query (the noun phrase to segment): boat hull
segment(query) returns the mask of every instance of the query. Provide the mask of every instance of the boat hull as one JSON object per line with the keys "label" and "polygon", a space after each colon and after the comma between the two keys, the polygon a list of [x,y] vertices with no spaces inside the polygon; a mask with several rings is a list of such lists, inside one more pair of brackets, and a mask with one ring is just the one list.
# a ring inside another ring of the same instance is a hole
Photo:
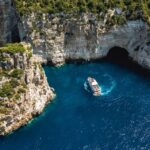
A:
{"label": "boat hull", "polygon": [[90,91],[93,95],[94,96],[100,96],[101,94],[101,89],[99,85],[98,84],[94,78],[94,82],[97,84],[93,85],[91,84],[93,83],[89,82],[88,78],[87,80],[84,84],[84,88],[88,91]]}

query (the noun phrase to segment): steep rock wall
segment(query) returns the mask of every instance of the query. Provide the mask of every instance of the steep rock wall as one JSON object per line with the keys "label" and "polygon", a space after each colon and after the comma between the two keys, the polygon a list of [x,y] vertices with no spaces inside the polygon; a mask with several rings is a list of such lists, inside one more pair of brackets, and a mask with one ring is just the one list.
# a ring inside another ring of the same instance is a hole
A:
{"label": "steep rock wall", "polygon": [[97,17],[92,14],[88,14],[82,15],[77,18],[70,16],[52,16],[43,14],[40,18],[35,14],[33,12],[31,16],[27,16],[22,18],[24,26],[26,30],[27,35],[27,39],[33,44],[35,54],[41,56],[43,60],[51,61],[55,65],[60,65],[66,62],[64,60],[73,59],[82,59],[86,60],[97,59],[105,57],[108,53],[110,49],[116,46],[126,49],[132,59],[144,67],[150,69],[150,56],[149,52],[150,46],[150,35],[147,24],[141,20],[129,21],[125,24],[121,26],[114,26],[108,28],[105,20],[98,20]]}
{"label": "steep rock wall", "polygon": [[[25,34],[22,23],[18,14],[14,6],[13,0],[0,0],[0,135],[4,135],[9,133],[28,123],[34,116],[41,113],[45,107],[48,102],[53,99],[55,95],[53,88],[50,87],[47,81],[45,74],[42,69],[41,65],[37,59],[32,54],[32,47],[26,43],[22,43],[26,50],[27,51],[23,52],[17,48],[15,52],[13,44],[11,46],[4,48],[3,46],[7,43],[14,43],[22,41],[25,37]],[[18,45],[20,44],[15,44]]]}
{"label": "steep rock wall", "polygon": [[29,55],[32,54],[27,52],[31,48],[29,44],[23,43],[24,46],[27,51],[23,53],[19,53],[19,52],[12,54],[14,53],[8,52],[2,52],[0,55],[2,59],[0,61],[0,135],[4,135],[9,133],[26,124],[36,115],[41,113],[45,107],[48,102],[54,98],[55,94],[54,95],[54,91],[48,84],[47,79],[43,70],[40,63],[35,62],[34,56]]}
{"label": "steep rock wall", "polygon": [[[52,99],[55,95],[52,88],[49,87],[45,75],[41,70],[41,66],[36,62],[45,62],[49,61],[56,65],[60,65],[64,64],[66,60],[70,60],[83,59],[87,61],[94,59],[98,59],[107,56],[109,50],[115,46],[125,48],[128,52],[130,57],[135,61],[144,67],[150,69],[150,33],[146,24],[146,23],[140,20],[133,21],[129,21],[125,24],[121,26],[108,27],[106,23],[107,16],[113,16],[113,13],[104,17],[105,19],[100,19],[96,16],[92,14],[82,14],[81,16],[63,15],[65,14],[54,15],[44,14],[40,15],[32,13],[31,15],[23,16],[21,22],[11,0],[0,0],[0,41],[0,46],[8,42],[19,42],[20,40],[24,40],[28,41],[32,44],[34,53],[33,57],[29,58],[28,54],[15,53],[17,54],[4,53],[0,56],[8,58],[0,61],[0,70],[5,74],[0,77],[0,90],[4,84],[10,81],[10,76],[5,77],[6,72],[2,70],[8,70],[11,75],[11,70],[18,69],[23,69],[24,73],[20,80],[22,84],[25,83],[25,90],[21,90],[19,95],[13,95],[13,97],[0,97],[0,136],[8,133],[27,123],[35,115],[41,113],[48,101]],[[24,85],[19,84],[17,88]]]}

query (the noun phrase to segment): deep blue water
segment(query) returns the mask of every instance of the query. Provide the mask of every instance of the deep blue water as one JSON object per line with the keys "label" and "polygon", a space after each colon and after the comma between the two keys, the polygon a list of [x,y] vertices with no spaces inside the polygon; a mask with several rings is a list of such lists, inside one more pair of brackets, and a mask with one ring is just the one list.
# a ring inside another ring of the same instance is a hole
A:
{"label": "deep blue water", "polygon": [[[102,62],[100,63],[93,63],[78,65],[80,64],[69,64],[59,68],[45,66],[44,68],[50,84],[55,88],[57,95],[56,99],[46,108],[44,113],[35,119],[28,125],[24,127],[4,138],[0,138],[0,150],[146,150],[150,149],[150,78],[146,76],[137,73],[127,68],[106,62]],[[89,92],[85,91],[83,86],[84,82],[88,76],[95,77],[102,87],[103,95],[99,97],[93,97]]]}

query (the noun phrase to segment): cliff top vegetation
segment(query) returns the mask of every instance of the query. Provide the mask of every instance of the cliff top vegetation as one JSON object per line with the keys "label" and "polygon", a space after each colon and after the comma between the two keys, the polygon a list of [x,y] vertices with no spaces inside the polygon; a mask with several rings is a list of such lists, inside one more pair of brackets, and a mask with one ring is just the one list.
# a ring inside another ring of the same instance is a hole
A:
{"label": "cliff top vegetation", "polygon": [[125,12],[127,20],[128,19],[136,19],[140,17],[143,19],[144,19],[149,22],[150,22],[150,0],[64,0],[35,0],[15,0],[15,4],[21,15],[23,15],[34,11],[34,12],[38,11],[38,12],[54,14],[63,12],[64,13],[76,13],[81,12],[79,13],[86,12],[90,12],[94,13],[107,12],[108,9],[120,8],[122,12]]}
{"label": "cliff top vegetation", "polygon": [[15,53],[24,53],[25,51],[25,50],[24,46],[20,43],[11,43],[7,44],[3,47],[0,48],[0,53],[1,53],[5,52],[14,54]]}

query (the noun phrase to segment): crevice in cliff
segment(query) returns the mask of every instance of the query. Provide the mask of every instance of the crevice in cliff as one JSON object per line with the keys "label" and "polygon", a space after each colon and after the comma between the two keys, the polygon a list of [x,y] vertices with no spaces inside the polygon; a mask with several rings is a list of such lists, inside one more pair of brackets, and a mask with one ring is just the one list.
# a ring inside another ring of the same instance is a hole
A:
{"label": "crevice in cliff", "polygon": [[14,42],[12,43],[21,42],[20,35],[19,34],[19,30],[17,25],[16,24],[12,30],[11,35],[11,41]]}

